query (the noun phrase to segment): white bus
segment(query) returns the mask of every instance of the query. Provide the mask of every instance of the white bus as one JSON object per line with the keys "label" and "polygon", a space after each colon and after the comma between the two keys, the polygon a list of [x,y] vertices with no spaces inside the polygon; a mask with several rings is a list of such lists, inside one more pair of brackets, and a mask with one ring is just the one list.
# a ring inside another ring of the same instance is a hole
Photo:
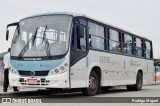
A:
{"label": "white bus", "polygon": [[128,32],[124,30],[112,26],[96,20],[81,14],[65,13],[47,13],[28,17],[23,19],[18,22],[7,25],[7,29],[6,39],[8,40],[9,31],[8,27],[13,26],[17,26],[12,42],[11,47],[10,73],[9,76],[10,85],[14,86],[37,87],[51,89],[72,89],[76,88],[81,89],[84,95],[92,96],[97,94],[102,87],[122,85],[126,85],[127,89],[137,91],[141,90],[143,84],[152,82],[153,76],[153,71],[154,67],[153,64],[152,41],[147,39]]}

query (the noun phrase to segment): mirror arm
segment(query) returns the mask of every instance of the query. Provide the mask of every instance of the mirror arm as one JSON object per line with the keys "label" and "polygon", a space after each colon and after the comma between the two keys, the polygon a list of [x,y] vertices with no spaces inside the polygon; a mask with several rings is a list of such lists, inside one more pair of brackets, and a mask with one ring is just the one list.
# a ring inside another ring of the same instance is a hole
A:
{"label": "mirror arm", "polygon": [[19,24],[19,22],[14,22],[16,23],[12,23],[7,25],[6,36],[6,40],[8,41],[9,36],[9,32],[8,28],[11,26],[18,26]]}
{"label": "mirror arm", "polygon": [[8,24],[7,27],[8,30],[8,27],[13,26],[18,26],[19,24],[19,22],[15,22],[15,23]]}

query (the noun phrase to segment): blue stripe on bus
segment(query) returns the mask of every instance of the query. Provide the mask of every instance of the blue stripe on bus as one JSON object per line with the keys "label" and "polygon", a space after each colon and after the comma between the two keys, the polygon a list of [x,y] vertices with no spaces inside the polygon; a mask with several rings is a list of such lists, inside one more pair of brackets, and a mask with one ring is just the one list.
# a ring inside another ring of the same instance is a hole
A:
{"label": "blue stripe on bus", "polygon": [[55,68],[64,62],[65,58],[57,60],[51,60],[37,61],[25,61],[11,60],[10,61],[11,66],[17,70],[32,71],[46,71],[51,70]]}

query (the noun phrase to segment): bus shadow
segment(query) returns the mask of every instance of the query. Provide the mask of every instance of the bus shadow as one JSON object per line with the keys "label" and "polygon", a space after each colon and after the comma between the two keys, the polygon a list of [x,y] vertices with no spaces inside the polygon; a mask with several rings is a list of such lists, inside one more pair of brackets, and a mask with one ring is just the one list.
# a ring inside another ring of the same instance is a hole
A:
{"label": "bus shadow", "polygon": [[52,93],[47,91],[49,90],[36,90],[34,91],[24,91],[14,92],[2,93],[1,92],[0,97],[12,97],[16,98],[23,97],[21,98],[26,97],[33,97],[40,98],[38,97],[44,98],[42,97],[49,98],[72,98],[79,97],[83,97],[82,93],[80,92],[76,92],[62,93]]}

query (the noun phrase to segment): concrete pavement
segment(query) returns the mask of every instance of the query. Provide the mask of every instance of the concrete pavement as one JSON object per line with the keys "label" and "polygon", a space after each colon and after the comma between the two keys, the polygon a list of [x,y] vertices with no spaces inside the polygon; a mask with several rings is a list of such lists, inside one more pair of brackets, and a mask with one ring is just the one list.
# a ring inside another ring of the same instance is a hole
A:
{"label": "concrete pavement", "polygon": [[[19,92],[24,91],[35,91],[39,88],[27,88],[23,87],[19,87],[17,88],[21,91]],[[9,93],[14,92],[12,87],[9,87],[7,93]],[[0,94],[5,93],[3,91],[3,87],[1,85],[0,87]]]}
{"label": "concrete pavement", "polygon": [[[19,87],[17,88],[21,91],[35,91],[39,89],[40,88],[29,88],[23,87]],[[146,86],[159,85],[160,85],[160,82],[155,83],[154,81],[152,84],[148,85],[143,85]],[[10,92],[14,92],[12,87],[9,87],[7,92],[12,93]],[[0,86],[0,94],[4,93],[3,90],[3,86]],[[41,89],[43,89],[42,87]],[[118,87],[117,86],[117,88],[118,88]]]}
{"label": "concrete pavement", "polygon": [[[61,101],[60,103],[42,104],[38,104],[38,106],[70,106],[79,106],[83,105],[88,106],[160,106],[160,105],[158,102],[157,104],[151,103],[119,103],[82,103],[84,104],[78,103],[62,103],[62,102],[65,99],[70,100],[85,98],[85,97],[80,94],[61,94],[55,95],[57,94],[45,95],[34,95],[33,92],[29,92],[26,93],[21,93],[19,97],[16,95],[18,94],[12,94],[17,98],[26,97],[38,97],[36,98],[40,97],[49,99],[54,100],[59,100]],[[143,87],[142,91],[136,92],[138,91],[127,91],[125,87],[124,86],[115,88],[115,89],[110,90],[105,92],[101,94],[99,94],[93,97],[121,97],[119,98],[126,97],[156,97],[160,97],[160,85],[158,84],[154,84],[152,85],[143,86]],[[0,104],[1,105],[6,106],[10,106],[10,105],[14,106],[18,106],[23,105],[21,104]],[[21,89],[21,91],[32,90],[36,90],[32,88],[23,88],[25,89]],[[28,93],[30,93],[29,95],[33,95],[31,96],[27,96],[28,94]],[[22,106],[27,106],[27,104],[23,104],[24,105]],[[12,92],[12,90],[9,90],[9,92]],[[37,105],[36,103],[35,105]]]}

